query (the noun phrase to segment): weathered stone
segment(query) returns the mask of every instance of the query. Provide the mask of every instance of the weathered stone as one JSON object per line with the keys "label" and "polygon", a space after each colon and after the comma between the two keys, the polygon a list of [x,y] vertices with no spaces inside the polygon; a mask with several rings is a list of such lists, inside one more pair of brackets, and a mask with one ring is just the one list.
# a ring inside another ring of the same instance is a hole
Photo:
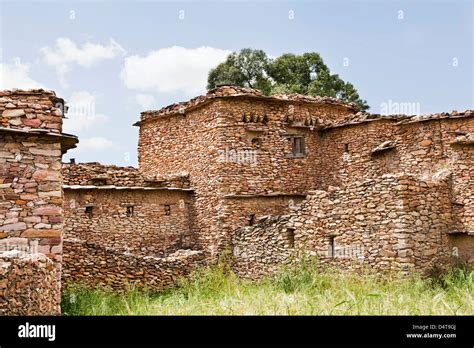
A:
{"label": "weathered stone", "polygon": [[12,125],[17,126],[22,124],[22,120],[18,118],[13,118],[15,119],[11,119],[7,122]]}
{"label": "weathered stone", "polygon": [[62,209],[59,207],[53,206],[49,206],[47,207],[43,207],[34,209],[33,212],[34,215],[58,215],[62,214]]}
{"label": "weathered stone", "polygon": [[432,141],[430,140],[423,140],[420,144],[421,146],[426,147],[431,145],[432,143]]}
{"label": "weathered stone", "polygon": [[42,123],[41,120],[37,119],[27,119],[23,120],[23,125],[28,126],[26,127],[38,128],[41,124]]}
{"label": "weathered stone", "polygon": [[0,241],[0,245],[7,245],[5,244],[12,245],[20,245],[24,246],[28,245],[28,239],[24,238],[15,237],[11,237],[9,238],[5,238]]}
{"label": "weathered stone", "polygon": [[18,222],[14,223],[1,226],[0,227],[0,231],[8,232],[11,231],[16,231],[23,230],[26,228],[26,224],[23,222]]}
{"label": "weathered stone", "polygon": [[31,153],[36,155],[53,156],[57,156],[55,157],[61,156],[61,152],[60,150],[42,149],[33,147],[29,149]]}
{"label": "weathered stone", "polygon": [[11,109],[7,110],[4,110],[2,114],[3,117],[20,117],[25,115],[25,111],[22,109]]}
{"label": "weathered stone", "polygon": [[51,170],[47,170],[39,169],[41,170],[36,170],[33,174],[32,178],[38,182],[41,181],[56,181],[60,180],[60,176],[61,176],[60,172]]}
{"label": "weathered stone", "polygon": [[44,192],[38,192],[39,197],[62,197],[62,192],[60,191],[48,191]]}
{"label": "weathered stone", "polygon": [[[43,255],[38,254],[20,258],[7,258],[8,262],[3,262],[2,273],[2,278],[0,281],[0,294],[3,289],[8,295],[8,301],[4,301],[0,302],[0,315],[48,315],[60,313],[60,309],[58,300],[60,297],[60,289],[57,285],[56,279],[57,275],[57,269],[54,263]],[[34,288],[34,296],[31,295]]]}
{"label": "weathered stone", "polygon": [[41,217],[37,216],[28,216],[22,219],[24,220],[22,221],[27,222],[37,223],[41,222]]}
{"label": "weathered stone", "polygon": [[47,229],[28,229],[21,233],[21,237],[26,238],[49,238],[60,237],[61,235],[61,230]]}

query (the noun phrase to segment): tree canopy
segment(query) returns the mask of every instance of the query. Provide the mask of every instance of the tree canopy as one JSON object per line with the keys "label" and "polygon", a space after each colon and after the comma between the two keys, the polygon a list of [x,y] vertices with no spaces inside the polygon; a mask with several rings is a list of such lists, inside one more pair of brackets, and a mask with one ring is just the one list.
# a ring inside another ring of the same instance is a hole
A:
{"label": "tree canopy", "polygon": [[209,72],[208,79],[208,90],[224,84],[255,88],[268,95],[279,93],[297,93],[312,96],[326,96],[335,97],[344,101],[356,103],[363,111],[369,108],[366,101],[361,99],[356,89],[351,83],[343,81],[337,74],[332,74],[318,53],[310,52],[301,55],[289,54],[284,54],[274,59],[269,58],[264,51],[247,48],[230,54],[225,61]]}

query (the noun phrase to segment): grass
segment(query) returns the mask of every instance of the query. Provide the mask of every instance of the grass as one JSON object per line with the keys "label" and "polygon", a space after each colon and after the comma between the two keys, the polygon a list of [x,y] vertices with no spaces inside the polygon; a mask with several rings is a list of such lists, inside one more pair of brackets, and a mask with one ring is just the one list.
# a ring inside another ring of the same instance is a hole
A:
{"label": "grass", "polygon": [[304,262],[300,266],[284,269],[275,276],[266,278],[257,282],[238,278],[227,267],[219,265],[202,269],[194,273],[190,279],[181,281],[178,287],[157,293],[153,293],[142,289],[131,289],[123,293],[119,293],[106,289],[89,289],[79,286],[70,286],[63,292],[62,309],[63,315],[463,315],[472,315],[474,311],[474,270],[455,268],[444,274],[437,274],[425,280],[416,275],[405,277],[394,274],[377,274],[369,271],[355,272],[328,270],[322,272],[317,270],[314,264]]}

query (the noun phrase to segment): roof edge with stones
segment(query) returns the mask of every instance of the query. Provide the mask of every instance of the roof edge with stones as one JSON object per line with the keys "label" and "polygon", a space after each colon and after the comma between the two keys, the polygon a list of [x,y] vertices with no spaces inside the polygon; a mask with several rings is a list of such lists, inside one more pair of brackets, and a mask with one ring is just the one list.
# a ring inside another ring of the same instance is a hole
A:
{"label": "roof edge with stones", "polygon": [[341,106],[356,111],[360,108],[354,103],[345,102],[339,99],[331,97],[311,96],[296,94],[276,94],[268,96],[256,89],[240,87],[228,85],[224,85],[210,90],[204,95],[200,95],[187,101],[172,104],[157,110],[149,110],[141,112],[140,120],[133,125],[138,127],[142,122],[156,117],[183,114],[196,108],[205,105],[214,99],[223,98],[232,98],[241,97],[254,98],[273,101],[287,101],[299,103],[309,103],[333,105]]}
{"label": "roof edge with stones", "polygon": [[448,120],[464,118],[474,117],[474,110],[468,109],[463,112],[459,112],[455,110],[449,113],[447,112],[435,113],[420,115],[411,115],[399,114],[389,115],[373,114],[365,112],[359,112],[351,116],[346,117],[339,121],[333,121],[328,125],[320,130],[322,131],[337,128],[361,124],[378,121],[387,121],[385,120],[396,122],[397,125],[403,125],[416,123],[437,120]]}
{"label": "roof edge with stones", "polygon": [[40,88],[30,89],[21,89],[11,88],[13,89],[8,89],[0,90],[0,97],[7,97],[17,95],[49,95],[51,99],[55,102],[64,102],[64,99],[57,96],[54,90]]}
{"label": "roof edge with stones", "polygon": [[71,162],[62,164],[62,169],[64,188],[72,189],[89,188],[100,188],[105,189],[109,188],[152,189],[191,190],[188,173],[175,173],[162,176],[148,176],[143,174],[137,167],[129,166],[105,165],[98,162],[90,162],[80,163]]}

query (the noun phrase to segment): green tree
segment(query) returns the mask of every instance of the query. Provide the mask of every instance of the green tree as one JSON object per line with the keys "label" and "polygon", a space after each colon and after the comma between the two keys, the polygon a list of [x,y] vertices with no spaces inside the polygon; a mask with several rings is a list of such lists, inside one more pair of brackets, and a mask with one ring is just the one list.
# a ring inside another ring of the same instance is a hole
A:
{"label": "green tree", "polygon": [[329,70],[321,58],[318,53],[306,53],[302,55],[284,54],[274,60],[269,65],[268,72],[274,83],[274,89],[278,90],[278,92],[293,93],[308,94],[310,85],[315,78],[322,74],[329,74]]}
{"label": "green tree", "polygon": [[366,101],[361,99],[356,89],[351,83],[343,81],[337,74],[332,74],[318,53],[310,52],[301,55],[285,54],[275,59],[269,59],[263,50],[253,50],[247,48],[229,55],[226,61],[210,71],[208,78],[208,88],[210,89],[222,84],[231,84],[243,87],[250,87],[260,89],[264,94],[289,93],[296,93],[313,96],[329,96],[357,104],[363,111],[369,108]]}
{"label": "green tree", "polygon": [[230,84],[245,87],[257,88],[266,94],[270,94],[271,90],[271,83],[267,76],[266,72],[268,68],[269,60],[265,52],[261,50],[254,50],[246,48],[248,49],[242,49],[239,53],[235,52],[231,53],[227,58],[225,62],[220,64],[209,73],[208,78],[208,89],[212,89],[219,85],[226,84]]}

